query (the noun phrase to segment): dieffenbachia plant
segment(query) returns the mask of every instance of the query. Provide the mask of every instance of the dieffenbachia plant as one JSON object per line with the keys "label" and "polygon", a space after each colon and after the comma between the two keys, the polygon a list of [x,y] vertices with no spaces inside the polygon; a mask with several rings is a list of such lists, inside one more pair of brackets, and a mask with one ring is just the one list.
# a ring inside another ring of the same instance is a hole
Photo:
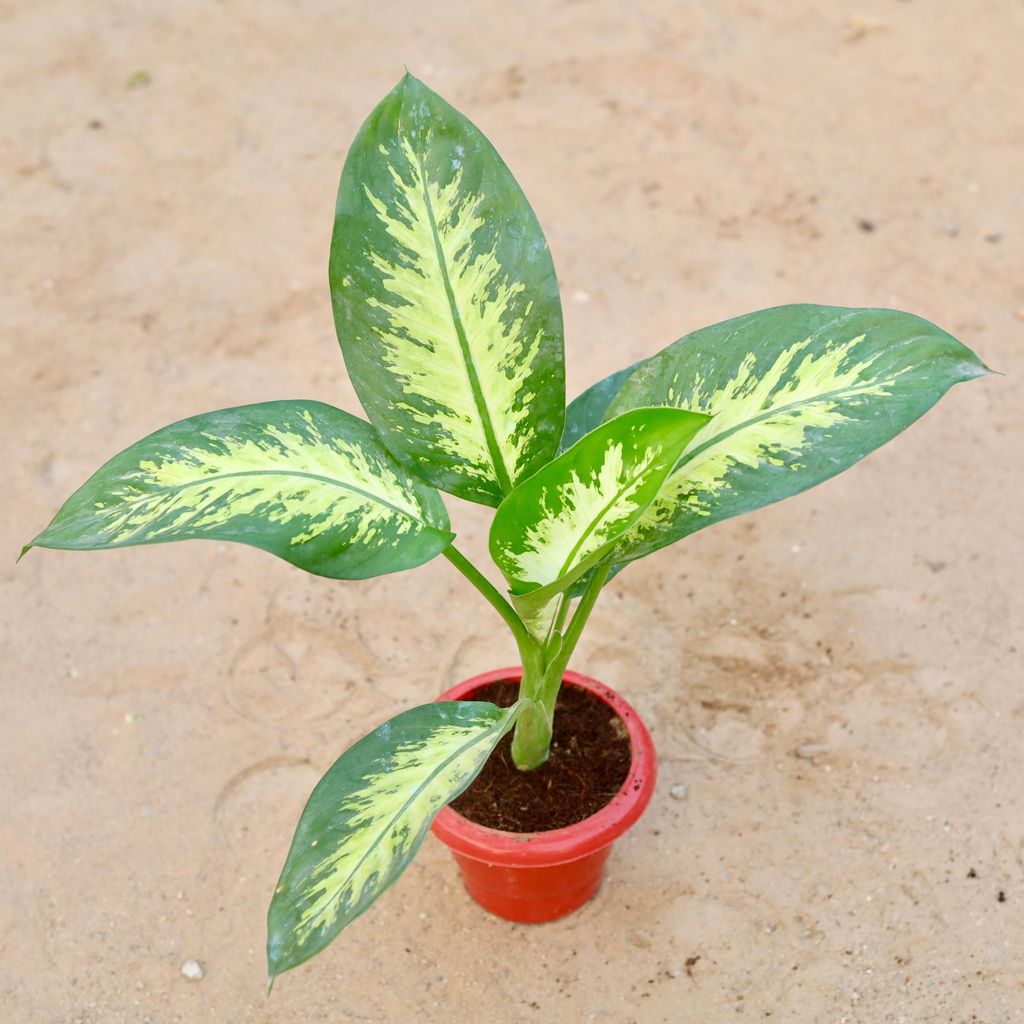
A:
{"label": "dieffenbachia plant", "polygon": [[[370,422],[313,400],[271,402],[200,415],[159,430],[111,459],[70,498],[30,546],[91,550],[196,538],[236,541],[264,549],[311,573],[335,579],[360,579],[416,567],[442,554],[483,594],[513,632],[524,669],[518,702],[506,710],[484,702],[429,703],[396,716],[343,753],[315,789],[303,813],[269,910],[268,962],[271,979],[315,955],[397,878],[417,851],[435,814],[469,785],[502,736],[511,728],[513,758],[526,771],[546,761],[561,679],[601,588],[624,565],[719,521],[796,494],[846,469],[920,417],[953,385],[987,373],[976,355],[938,327],[895,310],[796,305],[755,312],[687,335],[656,355],[600,381],[565,408],[561,310],[555,272],[541,228],[516,182],[489,142],[468,120],[408,74],[362,125],[345,163],[337,202],[329,275],[337,332],[352,382]],[[507,584],[507,597],[457,548],[439,490],[495,508],[489,551]]]}

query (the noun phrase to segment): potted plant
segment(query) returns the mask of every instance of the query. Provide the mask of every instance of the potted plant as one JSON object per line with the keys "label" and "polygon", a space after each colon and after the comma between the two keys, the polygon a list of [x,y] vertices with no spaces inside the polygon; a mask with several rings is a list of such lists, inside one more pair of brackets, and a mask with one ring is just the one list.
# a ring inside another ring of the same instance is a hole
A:
{"label": "potted plant", "polygon": [[[635,821],[652,795],[656,766],[650,737],[633,709],[609,688],[568,671],[576,644],[604,585],[627,565],[703,528],[805,490],[850,466],[921,416],[954,384],[988,372],[976,355],[942,330],[903,311],[798,305],[763,310],[691,333],[655,355],[596,384],[565,408],[562,327],[558,286],[547,245],[529,204],[494,149],[472,123],[408,74],[363,123],[347,157],[339,190],[328,271],[336,325],[348,372],[370,422],[315,401],[275,401],[196,416],[159,430],[111,459],[74,493],[29,546],[94,550],[193,538],[247,542],[321,577],[354,580],[416,567],[441,554],[479,591],[510,629],[521,665],[468,680],[434,701],[401,713],[344,751],[308,798],[270,906],[268,952],[270,979],[317,954],[403,872],[431,827],[456,855],[471,893],[489,909],[517,920],[544,920],[569,912],[594,894],[612,841]],[[439,490],[495,508],[488,548],[506,583],[505,594],[458,549]]]}

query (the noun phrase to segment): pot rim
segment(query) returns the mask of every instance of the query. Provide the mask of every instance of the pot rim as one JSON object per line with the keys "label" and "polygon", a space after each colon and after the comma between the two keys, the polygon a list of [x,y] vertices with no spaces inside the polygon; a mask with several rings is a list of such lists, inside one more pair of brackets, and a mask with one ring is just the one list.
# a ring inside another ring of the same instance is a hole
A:
{"label": "pot rim", "polygon": [[[447,806],[440,811],[432,826],[433,833],[455,853],[495,865],[527,867],[547,866],[577,860],[607,847],[627,831],[643,813],[653,794],[657,771],[655,750],[649,732],[633,707],[611,688],[596,680],[572,671],[565,671],[562,683],[576,686],[593,694],[614,710],[626,727],[631,743],[632,757],[628,775],[616,795],[600,811],[573,825],[544,832],[512,833],[477,825]],[[517,666],[487,672],[463,681],[440,696],[437,700],[463,700],[476,690],[490,683],[502,681],[520,682],[523,668]]]}

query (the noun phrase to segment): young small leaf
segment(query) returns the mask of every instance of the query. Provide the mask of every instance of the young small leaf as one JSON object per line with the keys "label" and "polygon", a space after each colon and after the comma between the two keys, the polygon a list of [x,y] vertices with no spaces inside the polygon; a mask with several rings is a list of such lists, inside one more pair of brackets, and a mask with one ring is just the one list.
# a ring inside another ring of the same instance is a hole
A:
{"label": "young small leaf", "polygon": [[367,413],[391,451],[411,469],[439,487],[467,499],[494,506],[520,480],[550,459],[557,449],[564,422],[564,376],[561,308],[553,265],[542,231],[523,193],[493,147],[469,121],[417,79],[408,74],[368,117],[350,150],[340,183],[329,273],[337,332],[352,382]]}
{"label": "young small leaf", "polygon": [[794,305],[756,312],[691,333],[645,362],[630,375],[607,411],[611,417],[632,408],[656,405],[706,412],[714,418],[690,441],[677,466],[616,550],[616,561],[638,558],[711,524],[798,493],[842,471],[890,439],[927,411],[953,384],[982,376],[988,372],[975,354],[938,327],[916,316],[893,310]]}
{"label": "young small leaf", "polygon": [[490,531],[490,551],[516,598],[526,598],[521,609],[529,615],[529,607],[541,607],[608,555],[654,497],[688,442],[708,422],[706,415],[667,409],[638,409],[603,424],[519,486],[500,505]]}
{"label": "young small leaf", "polygon": [[436,814],[469,785],[515,717],[515,708],[501,708],[485,702],[440,702],[409,709],[376,729],[345,752],[317,784],[302,814],[269,909],[267,954],[270,980],[316,955],[398,878],[418,850]]}
{"label": "young small leaf", "polygon": [[309,572],[333,578],[360,579],[421,565],[445,549],[452,539],[446,511],[438,493],[403,469],[384,447],[369,424],[331,406],[311,401],[279,401],[228,409],[193,417],[156,431],[107,462],[61,507],[52,523],[27,546],[92,550],[197,538],[240,542],[266,550]]}

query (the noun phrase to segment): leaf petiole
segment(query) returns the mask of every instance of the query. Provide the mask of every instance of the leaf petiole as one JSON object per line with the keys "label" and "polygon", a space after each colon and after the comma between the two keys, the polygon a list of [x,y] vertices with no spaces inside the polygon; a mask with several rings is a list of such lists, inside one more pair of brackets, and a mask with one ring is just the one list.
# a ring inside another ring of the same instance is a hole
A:
{"label": "leaf petiole", "polygon": [[487,600],[508,625],[515,638],[524,664],[530,660],[529,656],[537,645],[521,619],[512,606],[489,580],[452,544],[442,552],[445,556]]}

